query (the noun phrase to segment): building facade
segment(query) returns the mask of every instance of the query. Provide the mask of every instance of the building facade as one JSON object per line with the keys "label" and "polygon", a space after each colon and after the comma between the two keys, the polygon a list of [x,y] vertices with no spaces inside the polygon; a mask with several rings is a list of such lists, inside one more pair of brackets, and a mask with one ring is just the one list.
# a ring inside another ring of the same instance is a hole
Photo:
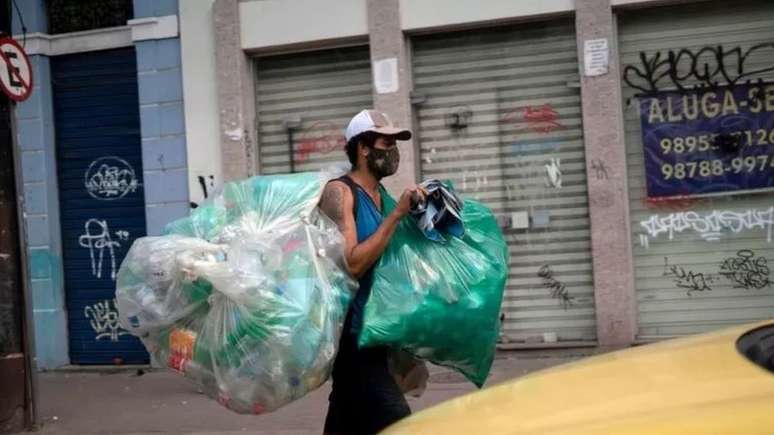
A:
{"label": "building facade", "polygon": [[[503,347],[622,346],[699,332],[774,316],[774,294],[769,277],[772,218],[772,120],[774,31],[770,25],[774,7],[770,2],[607,0],[504,1],[358,0],[334,1],[220,0],[181,3],[185,95],[196,93],[203,103],[187,107],[187,119],[208,119],[187,125],[189,139],[197,141],[190,168],[207,178],[206,163],[220,158],[222,172],[213,174],[217,180],[290,171],[314,170],[344,160],[342,128],[360,108],[374,106],[415,131],[413,141],[403,146],[400,172],[387,183],[392,192],[425,178],[450,179],[463,195],[484,201],[497,213],[511,248],[510,272],[503,307]],[[211,144],[220,144],[208,154],[197,154]],[[213,31],[188,33],[186,27]]]}
{"label": "building facade", "polygon": [[15,107],[17,143],[21,166],[26,251],[34,317],[37,368],[50,369],[69,364],[147,364],[148,356],[140,342],[118,326],[115,305],[115,274],[132,241],[141,236],[159,234],[168,221],[188,214],[189,202],[178,16],[176,0],[81,2],[78,9],[67,9],[77,2],[32,0],[19,3],[19,13],[12,18],[14,37],[24,44],[33,68],[33,91],[31,97]]}
{"label": "building facade", "polygon": [[545,0],[541,1],[323,0],[136,0],[126,26],[52,34],[43,0],[25,2],[26,39],[37,79],[33,98],[17,107],[30,275],[32,282],[39,366],[144,362],[148,358],[114,321],[113,274],[134,237],[159,233],[163,225],[210,197],[224,182],[258,174],[314,170],[345,161],[343,128],[361,108],[374,107],[414,130],[413,140],[401,146],[401,168],[386,186],[393,192],[427,177],[451,180],[463,196],[481,200],[495,211],[510,247],[510,270],[503,306],[503,347],[624,346],[774,317],[774,290],[769,280],[774,178],[774,34],[774,4],[764,1]]}

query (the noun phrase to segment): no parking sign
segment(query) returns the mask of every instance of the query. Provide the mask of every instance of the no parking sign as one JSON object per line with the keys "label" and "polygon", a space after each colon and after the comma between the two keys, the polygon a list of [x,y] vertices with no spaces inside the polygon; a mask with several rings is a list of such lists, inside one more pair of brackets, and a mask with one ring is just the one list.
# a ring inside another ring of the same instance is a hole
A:
{"label": "no parking sign", "polygon": [[10,98],[18,102],[26,100],[29,96],[32,90],[32,69],[28,58],[22,47],[14,40],[10,38],[0,38],[0,89]]}

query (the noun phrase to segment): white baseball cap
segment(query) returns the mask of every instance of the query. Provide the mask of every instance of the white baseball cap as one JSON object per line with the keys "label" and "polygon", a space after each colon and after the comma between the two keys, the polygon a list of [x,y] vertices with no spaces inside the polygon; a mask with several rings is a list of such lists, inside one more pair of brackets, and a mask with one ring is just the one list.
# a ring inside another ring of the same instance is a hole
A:
{"label": "white baseball cap", "polygon": [[360,134],[366,132],[374,132],[385,135],[393,136],[398,140],[409,140],[412,136],[411,130],[395,127],[387,115],[381,112],[370,109],[364,109],[352,118],[347,127],[345,135],[347,141]]}

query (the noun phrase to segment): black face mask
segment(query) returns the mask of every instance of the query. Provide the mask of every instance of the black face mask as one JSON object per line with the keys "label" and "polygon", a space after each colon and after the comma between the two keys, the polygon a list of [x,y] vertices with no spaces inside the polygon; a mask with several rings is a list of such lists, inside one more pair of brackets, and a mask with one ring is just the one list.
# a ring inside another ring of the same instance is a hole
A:
{"label": "black face mask", "polygon": [[389,149],[384,150],[375,148],[370,148],[370,151],[367,157],[367,166],[371,173],[379,179],[392,175],[397,171],[400,159],[400,154],[397,147],[392,147]]}

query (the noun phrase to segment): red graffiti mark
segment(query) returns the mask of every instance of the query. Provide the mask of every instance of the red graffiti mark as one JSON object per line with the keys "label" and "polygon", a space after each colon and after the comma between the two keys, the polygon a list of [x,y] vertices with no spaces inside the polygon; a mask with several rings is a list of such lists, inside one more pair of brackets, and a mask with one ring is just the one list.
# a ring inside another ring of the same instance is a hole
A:
{"label": "red graffiti mark", "polygon": [[524,118],[533,130],[537,132],[546,134],[556,129],[564,127],[558,122],[558,113],[552,108],[550,104],[546,104],[539,107],[526,107],[524,110]]}
{"label": "red graffiti mark", "polygon": [[301,162],[306,161],[312,153],[327,154],[338,149],[344,149],[346,142],[345,136],[343,134],[341,128],[331,121],[320,121],[313,124],[308,128],[302,132],[297,148],[296,146],[295,155],[296,161]]}
{"label": "red graffiti mark", "polygon": [[[501,123],[512,123],[521,120],[526,122],[528,128],[535,132],[547,134],[553,131],[564,127],[558,120],[559,116],[558,112],[553,108],[551,104],[547,103],[541,106],[526,106],[517,108],[505,114],[500,120]],[[521,118],[517,115],[521,113]]]}
{"label": "red graffiti mark", "polygon": [[648,197],[646,193],[643,190],[643,196],[642,203],[647,209],[680,211],[689,209],[705,201],[705,198],[697,198],[688,194],[684,194],[668,197]]}
{"label": "red graffiti mark", "polygon": [[690,208],[696,201],[696,199],[685,196],[675,196],[677,197],[661,198],[652,198],[648,197],[643,200],[643,204],[649,209],[672,210],[684,210]]}

